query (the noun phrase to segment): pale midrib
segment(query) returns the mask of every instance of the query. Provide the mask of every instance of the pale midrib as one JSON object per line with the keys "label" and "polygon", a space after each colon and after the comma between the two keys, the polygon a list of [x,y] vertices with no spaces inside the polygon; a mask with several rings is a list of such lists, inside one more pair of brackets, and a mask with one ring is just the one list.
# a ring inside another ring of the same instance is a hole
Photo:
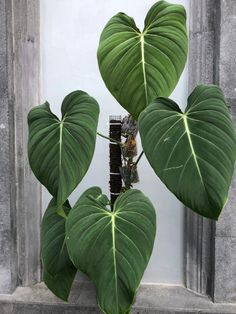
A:
{"label": "pale midrib", "polygon": [[[59,189],[61,182],[61,177],[62,159],[62,154],[63,136],[63,125],[66,117],[66,113],[63,118],[59,123],[60,124],[59,129],[60,127],[59,142],[59,157],[58,174],[58,185],[57,198],[57,202],[58,202],[60,198],[60,201],[62,201],[59,196]],[[57,213],[64,218],[67,218],[67,215],[66,215],[62,205],[58,204],[56,205],[60,205],[57,210]]]}
{"label": "pale midrib", "polygon": [[142,33],[140,34],[141,50],[142,64],[143,76],[144,82],[145,96],[146,102],[146,106],[148,106],[148,100],[147,85],[146,72],[145,65],[145,61],[144,44],[144,33]]}
{"label": "pale midrib", "polygon": [[59,146],[59,173],[61,169],[62,159],[62,142],[63,126],[63,119],[60,123],[60,131]]}
{"label": "pale midrib", "polygon": [[[58,175],[58,191],[59,189],[60,181],[60,177],[62,162],[62,142],[63,126],[63,120],[59,122],[60,124],[59,129],[60,127],[59,142],[59,158]],[[64,211],[63,206],[59,206],[61,207],[58,207],[57,212],[59,215],[65,218],[66,218],[66,215]],[[58,196],[57,199],[58,201]]]}
{"label": "pale midrib", "polygon": [[198,173],[200,178],[203,185],[204,187],[204,184],[200,168],[198,162],[197,158],[193,145],[191,137],[191,133],[188,125],[187,119],[187,115],[185,114],[183,114],[183,119],[186,132],[190,146],[191,150]]}
{"label": "pale midrib", "polygon": [[115,214],[113,214],[111,215],[112,223],[112,243],[113,249],[112,247],[113,255],[114,270],[115,282],[116,299],[117,312],[118,314],[118,296],[117,279],[117,272],[116,255],[116,251],[115,234]]}
{"label": "pale midrib", "polygon": [[59,171],[60,173],[62,162],[62,151],[63,135],[63,125],[65,121],[66,117],[67,114],[65,114],[63,118],[59,123],[60,123],[60,131],[59,146]]}

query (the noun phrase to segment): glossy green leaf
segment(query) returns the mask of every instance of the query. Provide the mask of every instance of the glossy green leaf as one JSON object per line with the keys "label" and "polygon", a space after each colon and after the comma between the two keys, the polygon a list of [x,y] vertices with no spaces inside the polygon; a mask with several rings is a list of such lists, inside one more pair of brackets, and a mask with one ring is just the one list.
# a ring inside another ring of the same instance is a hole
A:
{"label": "glossy green leaf", "polygon": [[[65,225],[66,219],[58,215],[57,210],[57,204],[55,199],[52,199],[45,213],[42,221],[41,230],[41,255],[43,267],[43,277],[44,281],[47,286],[55,295],[64,300],[67,300],[69,295],[74,278],[76,274],[77,270],[74,266],[70,260],[67,249],[65,241]],[[70,210],[70,206],[68,202],[64,206],[64,211],[68,214]]]}
{"label": "glossy green leaf", "polygon": [[114,205],[114,210],[112,213],[106,206],[106,202],[100,188],[94,187],[85,192],[78,201],[69,215],[66,226],[67,239],[66,241],[70,257],[73,262],[80,270],[88,275],[94,283],[96,287],[98,303],[104,313],[111,314],[118,314],[129,313],[130,308],[141,279],[150,257],[152,251],[156,229],[156,221],[155,210],[149,200],[141,191],[135,190],[130,190],[119,196]]}
{"label": "glossy green leaf", "polygon": [[29,133],[28,152],[30,165],[35,175],[39,180],[57,200],[58,207],[61,207],[71,193],[81,181],[88,169],[92,159],[95,147],[96,133],[99,112],[99,108],[96,100],[91,97],[86,93],[81,91],[75,91],[67,96],[62,103],[62,119],[60,120],[51,112],[49,102],[33,108],[28,115]]}
{"label": "glossy green leaf", "polygon": [[188,40],[186,30],[186,13],[183,6],[169,3],[165,1],[160,1],[153,5],[147,15],[143,32],[138,29],[133,19],[123,13],[119,13],[111,19],[105,27],[101,35],[98,51],[98,61],[101,74],[108,89],[117,100],[133,117],[137,118],[142,110],[149,105],[149,103],[159,96],[169,96],[175,87],[185,66],[187,56],[188,44]]}
{"label": "glossy green leaf", "polygon": [[202,85],[197,87],[189,97],[187,108],[183,114],[177,104],[170,99],[160,98],[156,100],[140,115],[139,122],[139,127],[144,151],[151,165],[155,172],[171,191],[187,206],[201,215],[213,219],[217,219],[227,200],[227,197],[233,173],[236,154],[236,141],[234,128],[225,102],[224,95],[219,87],[211,85]]}

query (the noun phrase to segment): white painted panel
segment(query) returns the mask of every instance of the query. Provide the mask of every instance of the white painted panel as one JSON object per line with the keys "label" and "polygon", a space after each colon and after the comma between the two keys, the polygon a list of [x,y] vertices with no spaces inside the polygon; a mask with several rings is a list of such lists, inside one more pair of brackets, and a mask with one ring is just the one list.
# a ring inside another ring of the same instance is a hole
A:
{"label": "white painted panel", "polygon": [[[139,28],[143,28],[143,23],[146,13],[154,1],[150,0],[141,1],[133,0],[49,0],[41,0],[41,45],[42,67],[42,102],[48,99],[54,112],[60,115],[60,105],[65,95],[74,90],[82,89],[95,97],[100,104],[101,112],[99,124],[99,131],[108,135],[108,123],[109,115],[125,114],[125,112],[107,90],[100,76],[97,63],[96,54],[100,34],[107,21],[120,10],[134,17]],[[145,282],[183,284],[184,248],[184,214],[183,207],[158,179],[144,157],[140,162],[139,173],[141,182],[136,187],[143,190],[146,195],[150,197],[157,210],[157,236],[153,254],[143,280]],[[82,191],[91,186],[98,185],[102,187],[104,192],[109,193],[108,183],[109,179],[108,168],[108,142],[98,137],[95,155],[89,171],[81,184],[71,196],[71,204],[75,202]],[[185,70],[177,87],[171,97],[184,108],[187,96],[187,70]],[[43,205],[45,209],[50,198],[46,191],[43,191]],[[188,11],[188,0],[176,0],[171,2],[184,4]]]}

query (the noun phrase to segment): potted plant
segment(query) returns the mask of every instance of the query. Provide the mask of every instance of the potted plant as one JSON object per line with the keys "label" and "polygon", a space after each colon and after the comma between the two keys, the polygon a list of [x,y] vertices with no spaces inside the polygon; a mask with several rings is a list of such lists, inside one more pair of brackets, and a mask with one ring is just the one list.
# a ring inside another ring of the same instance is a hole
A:
{"label": "potted plant", "polygon": [[[189,97],[185,112],[181,111],[178,105],[168,97],[174,89],[187,62],[188,42],[186,27],[186,13],[184,7],[163,1],[159,1],[150,8],[146,17],[144,30],[140,31],[132,18],[123,13],[117,13],[106,25],[101,35],[97,56],[101,75],[108,89],[117,100],[132,116],[138,123],[143,150],[152,168],[167,187],[183,204],[198,214],[208,218],[217,220],[226,202],[234,167],[236,155],[236,140],[234,128],[227,108],[223,93],[219,87],[212,85],[201,85],[196,87]],[[78,270],[86,274],[95,284],[99,306],[104,313],[113,314],[129,313],[135,295],[152,252],[156,229],[156,216],[154,207],[146,196],[139,190],[130,188],[122,191],[113,205],[99,187],[92,187],[83,193],[72,209],[67,199],[84,177],[92,160],[96,142],[99,107],[95,99],[83,91],[75,91],[65,97],[61,107],[62,115],[61,121],[51,112],[49,102],[34,108],[28,114],[29,133],[28,152],[30,165],[36,177],[47,189],[53,197],[42,219],[41,246],[44,280],[49,289],[61,299],[67,300],[75,276]]]}

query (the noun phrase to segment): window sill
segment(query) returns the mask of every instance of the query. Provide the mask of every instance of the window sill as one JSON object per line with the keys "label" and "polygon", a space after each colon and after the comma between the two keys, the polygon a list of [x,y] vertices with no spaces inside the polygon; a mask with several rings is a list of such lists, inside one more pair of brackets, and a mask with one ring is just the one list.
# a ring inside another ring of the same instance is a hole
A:
{"label": "window sill", "polygon": [[[49,291],[43,283],[30,287],[20,287],[11,295],[0,295],[0,314],[72,314],[76,313],[85,314],[96,314],[101,313],[96,304],[96,300],[94,288],[90,282],[75,283],[68,303],[60,301]],[[136,298],[132,313],[135,314],[178,314],[182,313],[189,314],[229,314],[236,313],[236,304],[215,304],[206,297],[195,293],[181,286],[169,285],[141,285]]]}

